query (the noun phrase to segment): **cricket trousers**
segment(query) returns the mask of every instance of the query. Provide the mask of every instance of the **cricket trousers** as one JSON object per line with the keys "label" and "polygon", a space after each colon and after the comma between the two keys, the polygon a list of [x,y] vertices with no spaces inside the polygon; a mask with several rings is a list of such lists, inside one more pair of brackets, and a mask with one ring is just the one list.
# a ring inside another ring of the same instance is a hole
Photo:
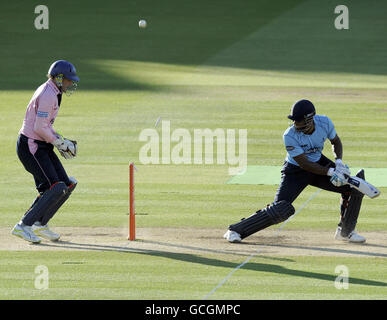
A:
{"label": "cricket trousers", "polygon": [[[348,184],[340,187],[334,186],[330,181],[330,177],[328,176],[318,175],[304,170],[298,166],[292,164],[285,161],[285,162],[281,171],[281,181],[276,193],[274,201],[277,202],[283,200],[293,203],[302,191],[309,185],[314,186],[329,191],[341,194],[341,200],[340,207],[341,217],[343,217],[344,212],[348,205],[348,200],[351,194],[351,188]],[[323,155],[317,163],[328,168],[335,167],[335,163]],[[340,220],[339,226],[341,226],[341,222]]]}
{"label": "cricket trousers", "polygon": [[[18,138],[16,151],[19,158],[24,167],[34,178],[36,188],[39,194],[31,206],[31,208],[27,211],[22,220],[27,225],[31,225],[37,221],[36,217],[28,215],[29,211],[37,202],[43,193],[59,182],[63,182],[68,186],[72,185],[69,178],[59,159],[54,151],[54,147],[52,144],[29,138],[22,134],[20,134]],[[48,222],[44,220],[45,224]]]}

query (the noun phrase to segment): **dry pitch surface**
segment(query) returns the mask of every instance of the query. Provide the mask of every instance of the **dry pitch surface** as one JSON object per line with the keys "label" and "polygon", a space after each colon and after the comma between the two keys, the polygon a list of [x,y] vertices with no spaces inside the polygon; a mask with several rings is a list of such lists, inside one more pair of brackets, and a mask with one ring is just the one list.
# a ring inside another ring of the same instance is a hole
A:
{"label": "dry pitch surface", "polygon": [[57,242],[43,241],[39,244],[30,244],[11,235],[10,228],[1,227],[0,232],[0,250],[29,250],[33,251],[42,250],[71,250],[139,252],[144,253],[157,251],[162,252],[191,253],[244,256],[256,255],[265,256],[318,256],[387,257],[387,232],[383,231],[373,232],[361,232],[367,239],[366,244],[355,244],[333,240],[334,231],[283,230],[273,229],[267,229],[245,239],[242,243],[231,244],[222,238],[225,229],[173,228],[137,228],[137,241],[127,241],[127,228],[109,228],[97,227],[93,228],[81,227],[58,227],[52,229],[61,234],[61,239]]}

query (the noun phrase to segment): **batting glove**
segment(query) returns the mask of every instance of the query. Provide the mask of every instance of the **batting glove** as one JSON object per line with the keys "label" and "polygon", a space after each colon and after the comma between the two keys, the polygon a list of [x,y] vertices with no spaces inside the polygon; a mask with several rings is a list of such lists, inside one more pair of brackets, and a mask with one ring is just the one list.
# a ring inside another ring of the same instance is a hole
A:
{"label": "batting glove", "polygon": [[328,171],[327,175],[330,176],[331,176],[330,181],[333,185],[339,187],[344,185],[347,184],[347,179],[344,175],[344,174],[337,170],[333,168],[330,168]]}
{"label": "batting glove", "polygon": [[351,174],[349,167],[343,163],[341,159],[337,159],[335,162],[335,167],[336,171],[341,173],[345,176],[350,176]]}

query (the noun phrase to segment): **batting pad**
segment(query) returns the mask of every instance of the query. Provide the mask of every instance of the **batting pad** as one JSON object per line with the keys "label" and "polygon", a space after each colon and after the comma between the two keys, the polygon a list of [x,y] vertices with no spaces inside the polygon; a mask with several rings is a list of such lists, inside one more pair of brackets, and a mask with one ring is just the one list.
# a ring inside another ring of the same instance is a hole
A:
{"label": "batting pad", "polygon": [[[229,184],[242,184],[265,185],[277,185],[280,183],[282,166],[247,166],[246,170],[243,170],[238,174],[230,178],[226,183]],[[370,183],[376,187],[387,187],[387,168],[363,168],[365,172],[366,181]],[[351,168],[351,175],[354,175],[362,168],[355,167]]]}

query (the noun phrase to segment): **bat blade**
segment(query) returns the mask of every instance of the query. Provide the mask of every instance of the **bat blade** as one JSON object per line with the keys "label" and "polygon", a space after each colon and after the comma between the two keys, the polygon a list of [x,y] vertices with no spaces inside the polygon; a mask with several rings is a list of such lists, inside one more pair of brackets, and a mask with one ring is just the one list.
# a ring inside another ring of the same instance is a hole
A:
{"label": "bat blade", "polygon": [[353,177],[348,177],[347,183],[362,193],[366,195],[371,198],[375,198],[380,195],[380,191],[375,187],[371,184],[366,181],[365,180],[355,176],[351,176]]}

